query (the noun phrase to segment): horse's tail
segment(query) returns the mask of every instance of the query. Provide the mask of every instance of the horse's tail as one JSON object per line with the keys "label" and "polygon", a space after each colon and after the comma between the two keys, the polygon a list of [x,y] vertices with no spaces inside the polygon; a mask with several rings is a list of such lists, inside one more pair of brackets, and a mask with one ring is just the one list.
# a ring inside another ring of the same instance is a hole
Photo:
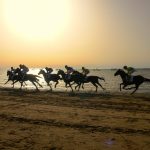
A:
{"label": "horse's tail", "polygon": [[144,78],[145,83],[146,82],[150,82],[150,79]]}
{"label": "horse's tail", "polygon": [[103,77],[98,77],[98,79],[103,80],[105,83],[105,78]]}

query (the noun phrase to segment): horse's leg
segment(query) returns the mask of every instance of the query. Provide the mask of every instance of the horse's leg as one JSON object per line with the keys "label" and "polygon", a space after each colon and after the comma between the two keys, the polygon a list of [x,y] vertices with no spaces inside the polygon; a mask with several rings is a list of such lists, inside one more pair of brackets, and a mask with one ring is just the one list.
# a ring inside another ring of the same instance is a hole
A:
{"label": "horse's leg", "polygon": [[69,83],[65,82],[65,86],[67,89],[67,84]]}
{"label": "horse's leg", "polygon": [[55,89],[56,87],[59,82],[57,81],[55,85]]}
{"label": "horse's leg", "polygon": [[123,89],[126,90],[126,88],[124,87],[128,86],[123,84]]}
{"label": "horse's leg", "polygon": [[8,79],[4,84],[4,85],[8,83],[10,80]]}
{"label": "horse's leg", "polygon": [[[15,82],[14,79],[12,85],[18,82],[17,79]],[[21,83],[21,82],[20,81],[20,83]]]}
{"label": "horse's leg", "polygon": [[26,82],[24,81],[25,86],[27,86]]}
{"label": "horse's leg", "polygon": [[104,90],[107,90],[103,87],[102,86],[102,85],[98,82],[97,84]]}
{"label": "horse's leg", "polygon": [[12,81],[13,83],[12,82],[13,87],[11,88],[15,88],[14,87],[14,84],[18,82],[17,79],[15,82],[14,80]]}
{"label": "horse's leg", "polygon": [[78,91],[79,91],[81,83],[77,83],[76,87],[75,85],[75,91],[77,88],[78,86]]}
{"label": "horse's leg", "polygon": [[37,86],[34,82],[35,81],[31,81],[34,86],[35,86],[37,91],[39,91],[39,90]]}
{"label": "horse's leg", "polygon": [[[67,88],[70,87],[70,85],[72,86],[72,84],[69,83],[66,83],[65,87]],[[69,84],[69,85],[68,84]],[[67,85],[68,85],[68,86]]]}
{"label": "horse's leg", "polygon": [[97,91],[98,86],[93,82],[90,82],[96,87],[96,91],[94,92],[98,92]]}
{"label": "horse's leg", "polygon": [[[24,82],[22,83],[24,83],[26,84],[23,84],[23,86],[27,86],[27,84]],[[21,84],[21,81],[19,81],[20,82]]]}
{"label": "horse's leg", "polygon": [[50,91],[52,91],[52,88],[50,83],[48,81],[47,84],[50,88]]}
{"label": "horse's leg", "polygon": [[[21,85],[20,89],[22,90],[23,82],[19,82],[21,83]],[[15,83],[16,83],[16,82],[15,81]]]}
{"label": "horse's leg", "polygon": [[84,89],[84,83],[82,83],[82,89]]}
{"label": "horse's leg", "polygon": [[75,87],[75,91],[77,87],[79,87],[78,83]]}
{"label": "horse's leg", "polygon": [[78,92],[80,90],[81,84],[80,82],[79,85]]}
{"label": "horse's leg", "polygon": [[48,84],[50,88],[50,91],[52,91],[52,89],[51,84]]}
{"label": "horse's leg", "polygon": [[135,90],[130,94],[133,94],[138,90],[139,86],[140,85],[136,85]]}
{"label": "horse's leg", "polygon": [[14,84],[17,83],[13,81],[13,84],[12,82],[13,87],[11,88],[14,88]]}
{"label": "horse's leg", "polygon": [[27,86],[26,82],[24,81],[23,83],[25,84],[22,86]]}
{"label": "horse's leg", "polygon": [[73,89],[70,83],[68,83],[72,91],[73,93]]}
{"label": "horse's leg", "polygon": [[124,83],[121,83],[120,86],[120,90],[121,92],[121,88]]}
{"label": "horse's leg", "polygon": [[37,80],[36,82],[39,86],[43,88],[43,87]]}

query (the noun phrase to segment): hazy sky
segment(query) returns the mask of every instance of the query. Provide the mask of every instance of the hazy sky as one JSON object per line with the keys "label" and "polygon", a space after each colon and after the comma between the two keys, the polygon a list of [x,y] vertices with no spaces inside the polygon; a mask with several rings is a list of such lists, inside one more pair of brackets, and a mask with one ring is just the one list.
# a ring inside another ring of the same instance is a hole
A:
{"label": "hazy sky", "polygon": [[124,64],[136,67],[150,67],[150,0],[0,0],[0,57],[1,55],[0,64],[3,66],[15,66],[21,63],[31,66],[48,66],[55,67],[67,65],[76,66],[99,67],[105,68],[118,67],[122,67]]}

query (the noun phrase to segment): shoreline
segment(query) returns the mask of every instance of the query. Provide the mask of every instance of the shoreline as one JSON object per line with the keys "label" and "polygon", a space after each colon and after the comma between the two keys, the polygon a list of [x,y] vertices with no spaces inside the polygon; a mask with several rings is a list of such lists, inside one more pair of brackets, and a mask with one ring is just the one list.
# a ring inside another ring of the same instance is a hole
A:
{"label": "shoreline", "polygon": [[19,87],[16,88],[0,86],[0,90],[5,91],[5,90],[8,91],[12,91],[17,92],[15,91],[22,92],[34,92],[32,93],[38,92],[36,93],[40,92],[43,93],[41,92],[57,93],[67,93],[78,94],[97,95],[123,95],[129,96],[129,95],[133,96],[138,95],[142,95],[146,96],[146,95],[150,96],[150,92],[147,90],[143,92],[144,91],[140,91],[140,89],[138,90],[133,94],[131,94],[132,90],[125,90],[119,91],[119,88],[118,91],[114,90],[116,91],[107,90],[107,89],[103,91],[104,90],[99,89],[96,93],[93,88],[93,90],[82,90],[78,91],[74,89],[73,93],[70,88],[66,88],[66,90],[64,87],[64,90],[60,89],[59,90],[54,88],[53,87],[53,91],[49,91],[51,90],[48,88],[39,88],[39,91],[37,91],[34,87],[32,88],[24,88],[20,89]]}

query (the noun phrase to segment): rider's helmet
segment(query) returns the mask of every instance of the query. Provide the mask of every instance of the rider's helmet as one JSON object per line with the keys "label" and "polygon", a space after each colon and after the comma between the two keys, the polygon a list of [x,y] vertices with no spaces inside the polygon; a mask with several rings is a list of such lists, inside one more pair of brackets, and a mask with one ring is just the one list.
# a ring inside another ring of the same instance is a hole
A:
{"label": "rider's helmet", "polygon": [[125,69],[127,69],[127,66],[122,67]]}
{"label": "rider's helmet", "polygon": [[82,67],[82,70],[86,68]]}
{"label": "rider's helmet", "polygon": [[48,69],[51,73],[53,70],[52,68],[48,68]]}
{"label": "rider's helmet", "polygon": [[67,64],[66,66],[65,64],[65,68],[68,68]]}
{"label": "rider's helmet", "polygon": [[21,64],[19,66],[21,69],[23,65]]}

